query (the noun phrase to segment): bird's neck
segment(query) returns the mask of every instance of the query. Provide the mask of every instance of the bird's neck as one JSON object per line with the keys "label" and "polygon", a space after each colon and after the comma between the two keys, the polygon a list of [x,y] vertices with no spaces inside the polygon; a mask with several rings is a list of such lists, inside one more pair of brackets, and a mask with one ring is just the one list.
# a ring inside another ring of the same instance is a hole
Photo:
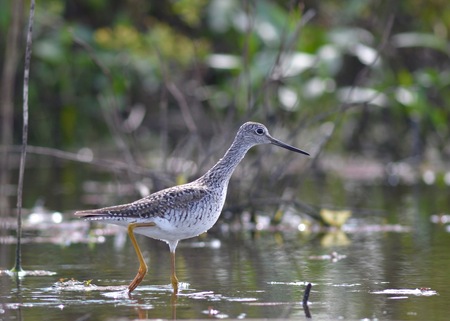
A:
{"label": "bird's neck", "polygon": [[207,185],[214,185],[228,184],[229,181],[235,169],[240,162],[244,157],[250,147],[242,146],[235,140],[231,146],[220,160],[206,173],[201,177],[199,179],[201,182]]}

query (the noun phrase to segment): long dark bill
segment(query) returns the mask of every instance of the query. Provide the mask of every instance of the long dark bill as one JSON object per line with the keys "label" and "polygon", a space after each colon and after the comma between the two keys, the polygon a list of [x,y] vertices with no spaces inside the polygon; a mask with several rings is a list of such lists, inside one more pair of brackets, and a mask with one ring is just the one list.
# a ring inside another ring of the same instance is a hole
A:
{"label": "long dark bill", "polygon": [[269,137],[270,140],[272,144],[273,144],[286,149],[292,151],[303,154],[309,156],[310,156],[310,154],[302,150],[284,143],[272,137]]}

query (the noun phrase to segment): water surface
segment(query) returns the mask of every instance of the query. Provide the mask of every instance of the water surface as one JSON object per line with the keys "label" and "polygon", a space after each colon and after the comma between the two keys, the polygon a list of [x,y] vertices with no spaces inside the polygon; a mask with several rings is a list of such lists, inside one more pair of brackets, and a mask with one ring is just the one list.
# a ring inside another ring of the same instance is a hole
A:
{"label": "water surface", "polygon": [[[138,265],[134,250],[123,229],[90,224],[73,218],[70,213],[64,214],[62,223],[40,223],[24,232],[23,257],[24,267],[28,270],[52,271],[57,274],[44,276],[26,276],[18,279],[5,275],[0,275],[0,320],[121,320],[148,319],[204,319],[219,318],[242,319],[268,318],[305,319],[305,311],[301,303],[306,284],[311,283],[313,288],[309,298],[309,311],[315,320],[343,319],[350,320],[448,320],[450,298],[450,250],[450,229],[448,223],[433,223],[432,214],[443,214],[448,205],[447,188],[423,186],[409,187],[366,186],[355,188],[349,187],[337,193],[335,189],[309,189],[301,197],[311,204],[331,204],[353,209],[353,215],[341,229],[321,230],[307,228],[300,233],[296,225],[298,221],[289,219],[276,228],[253,232],[247,228],[233,229],[233,224],[222,222],[206,236],[180,242],[177,252],[177,275],[182,284],[181,294],[175,298],[171,294],[169,250],[166,244],[140,236],[138,239],[149,267],[149,274],[131,296],[125,295],[118,290],[93,288],[93,286],[127,286],[136,274]],[[13,266],[15,246],[5,236],[2,243],[0,269],[8,269]],[[86,283],[86,289],[63,288],[59,285],[72,280]],[[257,213],[272,215],[269,211]],[[7,234],[14,236],[10,229]]]}

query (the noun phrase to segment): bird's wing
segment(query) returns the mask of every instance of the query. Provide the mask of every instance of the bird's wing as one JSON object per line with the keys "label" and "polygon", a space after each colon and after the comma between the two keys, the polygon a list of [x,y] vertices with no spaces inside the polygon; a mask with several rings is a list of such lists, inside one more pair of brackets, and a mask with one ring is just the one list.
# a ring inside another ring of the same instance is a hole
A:
{"label": "bird's wing", "polygon": [[173,187],[154,193],[146,197],[128,204],[119,205],[97,209],[81,211],[75,212],[75,215],[83,218],[97,220],[106,219],[119,220],[129,218],[142,218],[163,217],[169,210],[188,209],[191,204],[199,201],[209,193],[204,186],[187,184]]}

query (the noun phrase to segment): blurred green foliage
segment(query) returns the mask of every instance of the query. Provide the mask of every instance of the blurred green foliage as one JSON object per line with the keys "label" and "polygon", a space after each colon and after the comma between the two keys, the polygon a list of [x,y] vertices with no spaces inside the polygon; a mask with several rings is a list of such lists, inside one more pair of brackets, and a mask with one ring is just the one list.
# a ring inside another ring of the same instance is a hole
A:
{"label": "blurred green foliage", "polygon": [[[30,89],[30,144],[69,149],[108,141],[111,136],[111,128],[104,116],[110,114],[114,126],[134,139],[147,141],[150,134],[156,136],[163,130],[170,132],[169,143],[177,141],[186,131],[186,112],[190,114],[202,137],[207,141],[216,127],[236,128],[238,124],[251,119],[306,132],[313,143],[323,123],[331,122],[336,125],[327,148],[337,152],[355,152],[372,157],[396,160],[429,152],[441,155],[443,160],[449,156],[450,91],[449,44],[450,8],[446,0],[350,1],[283,1],[195,0],[145,1],[91,0],[69,1],[48,0],[37,2]],[[122,126],[137,106],[145,106],[144,120],[128,131]],[[0,11],[0,34],[6,34],[11,9],[8,2],[2,1]],[[168,89],[168,84],[175,85],[189,108],[180,113],[180,98]],[[21,115],[17,107],[15,118],[17,143],[19,139]],[[19,80],[16,87],[16,106],[21,106],[21,88]],[[0,57],[9,45],[0,37]],[[17,73],[21,76],[23,68],[18,68]]]}

